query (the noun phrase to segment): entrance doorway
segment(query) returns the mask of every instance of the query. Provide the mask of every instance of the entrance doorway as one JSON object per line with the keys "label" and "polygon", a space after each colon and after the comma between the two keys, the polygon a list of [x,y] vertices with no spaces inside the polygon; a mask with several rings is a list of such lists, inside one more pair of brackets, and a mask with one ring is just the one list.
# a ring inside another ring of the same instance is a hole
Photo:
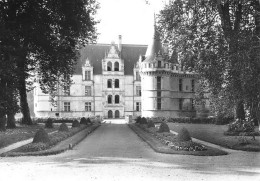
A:
{"label": "entrance doorway", "polygon": [[113,118],[113,114],[112,110],[109,110],[108,113],[108,118]]}
{"label": "entrance doorway", "polygon": [[119,110],[116,110],[115,113],[115,118],[119,118],[120,116],[120,114]]}

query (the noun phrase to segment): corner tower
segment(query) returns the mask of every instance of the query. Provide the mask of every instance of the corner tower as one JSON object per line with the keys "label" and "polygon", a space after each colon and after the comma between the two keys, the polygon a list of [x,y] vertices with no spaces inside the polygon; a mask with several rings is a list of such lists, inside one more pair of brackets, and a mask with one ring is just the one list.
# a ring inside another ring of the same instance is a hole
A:
{"label": "corner tower", "polygon": [[[154,34],[151,42],[148,46],[146,54],[144,58],[139,62],[140,66],[141,83],[142,87],[142,117],[188,117],[195,116],[196,113],[194,109],[193,102],[195,85],[194,84],[194,73],[186,72],[183,67],[181,67],[177,60],[173,60],[175,56],[169,56],[167,52],[165,52],[160,40],[160,35],[157,29],[156,25],[154,25]],[[175,50],[172,54],[176,55]],[[187,110],[183,111],[184,106]],[[185,90],[182,88],[185,87]]]}

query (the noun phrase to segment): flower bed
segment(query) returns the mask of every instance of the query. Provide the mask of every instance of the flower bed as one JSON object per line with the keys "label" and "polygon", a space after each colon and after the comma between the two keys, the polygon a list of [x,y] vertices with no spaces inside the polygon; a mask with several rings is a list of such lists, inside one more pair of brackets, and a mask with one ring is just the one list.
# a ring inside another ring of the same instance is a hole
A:
{"label": "flower bed", "polygon": [[245,120],[237,119],[236,120],[228,125],[228,129],[224,134],[228,136],[259,136],[260,134],[260,133],[255,131],[254,121],[246,119]]}
{"label": "flower bed", "polygon": [[30,143],[26,145],[20,147],[14,150],[11,151],[14,152],[25,152],[23,153],[30,152],[35,152],[45,150],[50,148],[69,137],[70,137],[88,127],[89,126],[84,125],[80,125],[80,127],[73,127],[69,129],[70,130],[66,132],[64,131],[59,131],[54,133],[50,135],[49,134],[50,141],[47,143],[41,143],[43,142],[35,143]]}
{"label": "flower bed", "polygon": [[136,126],[149,133],[164,144],[173,149],[177,151],[181,150],[184,151],[202,151],[207,150],[206,147],[200,144],[192,142],[192,140],[186,141],[178,141],[177,137],[178,136],[171,133],[166,133],[168,132],[163,133],[159,133],[157,128],[154,127],[148,128],[147,125],[143,124],[136,124]]}

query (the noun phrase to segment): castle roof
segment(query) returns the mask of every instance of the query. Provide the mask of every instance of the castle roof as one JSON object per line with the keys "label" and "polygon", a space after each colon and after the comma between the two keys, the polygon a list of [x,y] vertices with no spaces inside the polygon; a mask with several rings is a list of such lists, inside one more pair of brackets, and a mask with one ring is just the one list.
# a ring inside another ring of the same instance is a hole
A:
{"label": "castle roof", "polygon": [[157,29],[155,24],[154,27],[154,34],[151,42],[148,46],[145,56],[146,57],[144,61],[147,62],[153,61],[157,56],[157,55],[162,54],[163,54],[163,50],[160,38],[160,34]]}
{"label": "castle roof", "polygon": [[[86,46],[80,50],[80,57],[76,65],[75,70],[75,74],[78,75],[82,74],[82,67],[85,63],[85,60],[88,59],[93,67],[94,75],[102,74],[102,61],[106,56],[110,49],[111,45],[112,44],[91,44]],[[140,45],[126,44],[122,44],[121,57],[124,61],[124,74],[127,75],[133,75],[133,69],[135,64],[138,60],[140,55],[144,55],[146,51],[147,47],[147,45]]]}

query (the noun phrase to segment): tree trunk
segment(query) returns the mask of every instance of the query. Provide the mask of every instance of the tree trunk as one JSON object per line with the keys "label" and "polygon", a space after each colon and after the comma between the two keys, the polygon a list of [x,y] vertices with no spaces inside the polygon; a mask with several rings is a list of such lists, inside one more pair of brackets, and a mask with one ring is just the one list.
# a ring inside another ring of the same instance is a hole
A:
{"label": "tree trunk", "polygon": [[32,125],[32,120],[31,120],[29,107],[27,99],[26,81],[26,54],[21,56],[17,65],[18,65],[19,71],[19,89],[20,101],[21,111],[23,115],[22,122],[22,124]]}
{"label": "tree trunk", "polygon": [[16,128],[15,117],[15,113],[10,113],[8,114],[7,115],[7,128],[11,129]]}
{"label": "tree trunk", "polygon": [[243,101],[238,101],[236,104],[235,117],[236,119],[240,119],[245,120],[245,114]]}
{"label": "tree trunk", "polygon": [[0,114],[0,131],[6,131],[6,119],[5,114],[1,113]]}
{"label": "tree trunk", "polygon": [[20,78],[20,84],[19,88],[20,100],[21,111],[23,115],[22,122],[22,124],[32,125],[32,120],[31,120],[29,107],[27,99],[26,88],[26,83],[25,79]]}

